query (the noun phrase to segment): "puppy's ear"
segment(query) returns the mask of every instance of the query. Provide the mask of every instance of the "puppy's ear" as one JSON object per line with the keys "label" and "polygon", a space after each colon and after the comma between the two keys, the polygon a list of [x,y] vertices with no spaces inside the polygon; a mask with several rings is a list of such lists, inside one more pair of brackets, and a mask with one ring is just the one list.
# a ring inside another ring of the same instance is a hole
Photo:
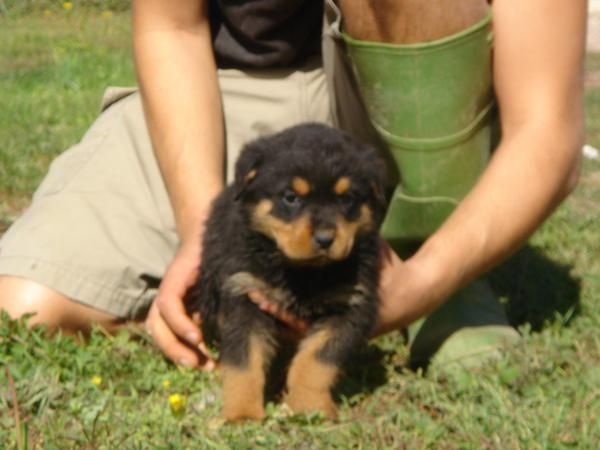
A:
{"label": "puppy's ear", "polygon": [[260,141],[248,144],[244,147],[236,164],[234,186],[236,192],[235,197],[236,200],[241,197],[256,178],[261,164],[262,165],[264,150],[260,142]]}
{"label": "puppy's ear", "polygon": [[385,209],[387,205],[387,201],[385,195],[383,182],[379,180],[380,181],[371,180],[370,185],[371,191],[376,202],[378,207]]}
{"label": "puppy's ear", "polygon": [[385,192],[385,188],[387,176],[387,171],[384,161],[375,149],[369,146],[364,146],[363,151],[363,155],[365,158],[363,166],[365,169],[369,182],[371,193],[379,210],[383,213],[387,207],[387,201]]}

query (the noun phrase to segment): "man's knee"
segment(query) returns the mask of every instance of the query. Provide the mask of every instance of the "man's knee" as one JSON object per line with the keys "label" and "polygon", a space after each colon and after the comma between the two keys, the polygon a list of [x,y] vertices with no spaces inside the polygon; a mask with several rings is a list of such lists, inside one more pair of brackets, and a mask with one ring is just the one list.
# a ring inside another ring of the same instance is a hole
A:
{"label": "man's knee", "polygon": [[0,276],[0,310],[5,310],[11,318],[16,319],[28,314],[33,314],[28,323],[32,326],[41,324],[45,324],[51,329],[60,329],[68,333],[74,333],[80,331],[86,332],[95,323],[110,329],[118,326],[119,320],[114,316],[76,302],[51,289],[33,281],[21,278],[9,276]]}
{"label": "man's knee", "polygon": [[454,34],[476,23],[486,16],[488,9],[488,0],[446,0],[438,2],[433,2],[425,0],[339,0],[343,18],[344,28],[350,36],[361,40],[402,44],[425,42],[430,41]]}

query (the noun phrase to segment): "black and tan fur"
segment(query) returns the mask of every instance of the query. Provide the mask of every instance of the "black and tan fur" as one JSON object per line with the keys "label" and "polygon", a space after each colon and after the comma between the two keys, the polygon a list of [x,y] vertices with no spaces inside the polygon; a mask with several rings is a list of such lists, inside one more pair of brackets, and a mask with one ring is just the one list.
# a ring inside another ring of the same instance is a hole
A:
{"label": "black and tan fur", "polygon": [[355,349],[366,342],[376,319],[378,272],[378,228],[384,212],[383,183],[384,167],[375,151],[354,141],[345,133],[323,125],[307,124],[298,126],[248,144],[237,161],[235,182],[216,199],[205,230],[200,279],[189,293],[189,312],[200,312],[205,338],[219,342],[223,385],[223,414],[227,420],[258,419],[264,417],[263,398],[267,371],[279,347],[280,323],[249,300],[246,293],[258,288],[271,300],[311,325],[306,336],[301,342],[288,368],[286,402],[295,412],[320,411],[335,417],[335,406],[330,392],[343,365]]}

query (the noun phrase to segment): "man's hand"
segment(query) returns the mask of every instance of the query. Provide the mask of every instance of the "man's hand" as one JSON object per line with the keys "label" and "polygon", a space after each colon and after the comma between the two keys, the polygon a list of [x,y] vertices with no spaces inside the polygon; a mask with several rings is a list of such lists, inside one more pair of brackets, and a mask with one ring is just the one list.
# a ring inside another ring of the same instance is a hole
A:
{"label": "man's hand", "polygon": [[188,289],[196,280],[199,274],[200,258],[200,245],[198,241],[191,241],[181,246],[167,269],[159,289],[158,295],[151,307],[146,322],[146,327],[156,343],[169,359],[180,365],[188,367],[200,367],[206,371],[214,370],[215,362],[204,344],[202,334],[198,326],[186,313],[184,305],[184,297]]}
{"label": "man's hand", "polygon": [[380,302],[378,310],[378,319],[372,336],[381,335],[394,330],[404,328],[433,310],[443,301],[443,296],[435,290],[434,279],[429,270],[411,258],[406,260],[401,260],[387,242],[381,238],[379,296]]}
{"label": "man's hand", "polygon": [[248,298],[260,308],[264,312],[274,317],[286,326],[287,330],[286,336],[295,340],[300,340],[306,333],[310,325],[305,321],[296,317],[268,298],[260,291],[256,290],[253,290],[248,293]]}

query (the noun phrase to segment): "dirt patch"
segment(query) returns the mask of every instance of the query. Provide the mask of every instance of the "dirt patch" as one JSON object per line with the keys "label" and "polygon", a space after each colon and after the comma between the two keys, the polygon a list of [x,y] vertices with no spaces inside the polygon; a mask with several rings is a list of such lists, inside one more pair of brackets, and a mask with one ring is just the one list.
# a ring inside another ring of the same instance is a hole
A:
{"label": "dirt patch", "polygon": [[26,209],[30,202],[30,198],[23,196],[10,196],[7,194],[0,192],[0,235],[2,235],[14,221]]}
{"label": "dirt patch", "polygon": [[574,212],[582,217],[587,217],[592,216],[597,217],[600,211],[600,171],[594,171],[582,175],[579,180],[578,186],[574,193],[569,197],[568,201],[573,208]]}

